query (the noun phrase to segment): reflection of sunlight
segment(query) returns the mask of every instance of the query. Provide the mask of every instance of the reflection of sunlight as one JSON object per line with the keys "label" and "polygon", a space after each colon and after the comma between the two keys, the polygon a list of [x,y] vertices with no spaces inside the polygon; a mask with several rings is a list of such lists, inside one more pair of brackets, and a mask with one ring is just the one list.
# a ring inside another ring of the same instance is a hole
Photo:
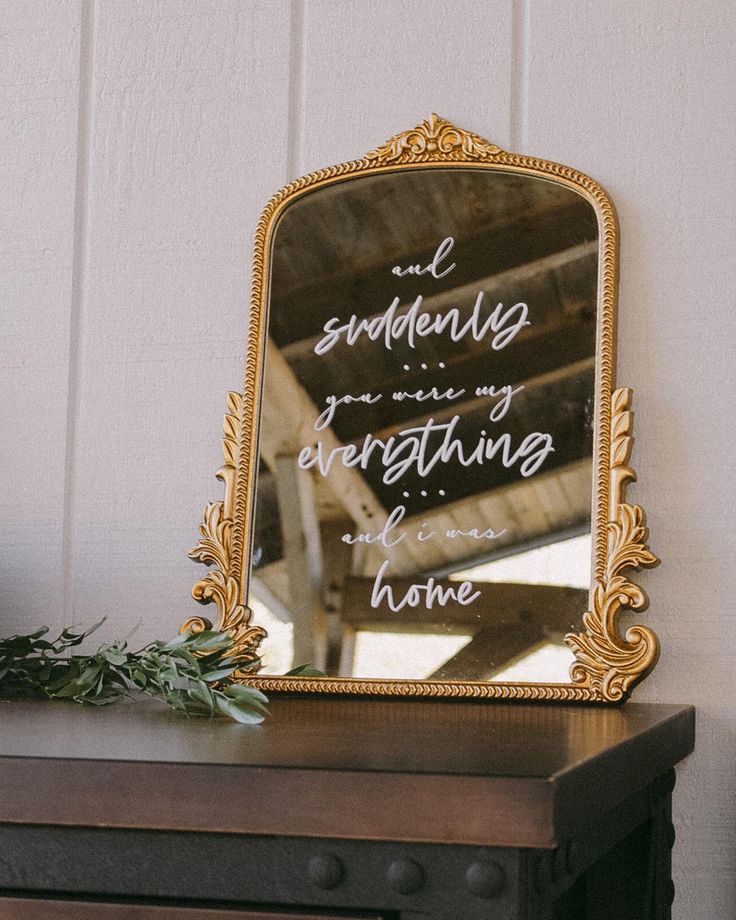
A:
{"label": "reflection of sunlight", "polygon": [[574,660],[574,656],[571,650],[565,646],[552,643],[546,643],[528,653],[524,657],[495,674],[492,680],[503,682],[519,682],[550,683],[569,682],[570,676],[569,669]]}
{"label": "reflection of sunlight", "polygon": [[479,565],[465,570],[452,573],[449,577],[454,580],[465,580],[552,585],[586,588],[590,585],[591,534],[584,535],[540,547]]}
{"label": "reflection of sunlight", "polygon": [[[262,658],[261,674],[284,674],[292,668],[293,648],[293,625],[282,621],[262,602],[251,595],[248,601],[249,605],[253,611],[253,623],[266,629],[268,636],[262,641],[259,651]],[[298,664],[308,664],[308,662],[301,662]]]}
{"label": "reflection of sunlight", "polygon": [[363,678],[421,680],[431,674],[470,642],[471,635],[412,634],[362,631],[357,633],[356,637],[354,673]]}

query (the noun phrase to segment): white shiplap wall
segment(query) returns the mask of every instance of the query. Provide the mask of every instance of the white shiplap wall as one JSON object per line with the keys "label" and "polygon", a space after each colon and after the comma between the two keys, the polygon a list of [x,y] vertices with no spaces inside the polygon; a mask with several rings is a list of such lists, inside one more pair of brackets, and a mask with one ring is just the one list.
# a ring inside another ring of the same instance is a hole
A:
{"label": "white shiplap wall", "polygon": [[49,1],[30,4],[19,1],[5,6],[0,23],[0,355],[0,519],[3,523],[0,551],[0,628],[12,630],[47,620],[59,623],[63,601],[64,509],[69,368],[71,357],[71,306],[78,275],[75,271],[75,210],[80,72],[87,54],[80,40],[83,16],[79,5]]}
{"label": "white shiplap wall", "polygon": [[205,500],[219,497],[220,430],[227,389],[240,388],[244,358],[250,242],[260,208],[271,193],[301,172],[357,156],[434,110],[512,149],[566,162],[600,179],[617,203],[623,231],[619,381],[635,388],[639,439],[634,460],[642,481],[631,492],[647,509],[662,568],[643,577],[654,601],[647,617],[662,637],[663,659],[636,699],[695,703],[700,711],[698,751],[680,770],[676,799],[678,920],[730,920],[736,912],[736,699],[736,638],[733,612],[733,369],[736,352],[736,220],[734,104],[736,21],[731,1],[630,0],[402,0],[13,0],[5,3],[0,28],[0,228],[0,514],[0,631],[93,620],[106,613],[116,634],[142,620],[141,638],[172,632],[196,607],[187,595],[198,570],[186,559]]}

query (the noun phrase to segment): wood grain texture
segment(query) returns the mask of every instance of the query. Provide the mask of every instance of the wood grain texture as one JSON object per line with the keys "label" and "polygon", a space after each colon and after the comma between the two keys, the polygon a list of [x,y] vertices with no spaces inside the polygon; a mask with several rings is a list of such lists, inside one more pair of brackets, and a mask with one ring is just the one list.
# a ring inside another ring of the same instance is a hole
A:
{"label": "wood grain texture", "polygon": [[732,765],[736,759],[733,608],[731,578],[736,547],[732,497],[736,489],[732,459],[736,441],[729,421],[733,405],[736,278],[736,161],[734,104],[736,16],[731,4],[710,0],[693,8],[676,4],[627,2],[531,4],[526,42],[529,50],[524,148],[587,169],[613,196],[622,226],[618,385],[634,386],[637,436],[634,464],[640,479],[628,494],[647,509],[653,549],[663,560],[661,569],[640,578],[652,601],[646,619],[661,639],[662,657],[652,676],[635,692],[636,700],[666,701],[686,698],[698,706],[699,742],[696,754],[681,770],[674,804],[678,837],[673,855],[676,892],[674,920],[709,920],[733,915],[736,895],[732,856],[736,839],[736,809]]}
{"label": "wood grain texture", "polygon": [[[24,898],[0,898],[0,920],[340,920],[340,916],[334,913],[326,914],[263,911],[259,909],[246,910],[200,907],[182,907],[151,904],[69,900],[40,900]],[[369,917],[362,915],[362,920],[381,920],[378,915],[372,913]],[[361,916],[351,913],[350,920],[361,920]]]}
{"label": "wood grain texture", "polygon": [[[580,830],[667,771],[692,750],[694,722],[691,708],[631,705],[620,709],[384,701],[302,700],[293,697],[277,700],[268,723],[251,729],[226,723],[179,719],[153,702],[88,711],[53,703],[8,703],[0,706],[2,784],[0,788],[0,822],[96,826],[525,847],[551,847]],[[216,788],[217,796],[202,794]]]}
{"label": "wood grain texture", "polygon": [[0,632],[7,633],[47,622],[61,624],[60,598],[63,590],[62,556],[66,433],[75,219],[75,180],[77,169],[77,113],[79,97],[81,10],[79,2],[33,2],[4,3],[0,31],[0,394],[0,517],[3,523],[0,535]]}

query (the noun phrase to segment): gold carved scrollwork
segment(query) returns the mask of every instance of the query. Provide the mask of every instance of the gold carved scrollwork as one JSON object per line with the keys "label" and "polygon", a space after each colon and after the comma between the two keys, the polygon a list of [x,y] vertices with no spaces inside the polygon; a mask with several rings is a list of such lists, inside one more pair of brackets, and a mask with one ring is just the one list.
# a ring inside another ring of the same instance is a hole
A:
{"label": "gold carved scrollwork", "polygon": [[[218,630],[230,633],[233,639],[233,652],[240,655],[257,657],[258,646],[266,634],[263,628],[251,625],[251,611],[240,602],[240,583],[233,570],[232,538],[234,495],[237,466],[237,455],[242,414],[242,395],[231,391],[228,395],[228,413],[225,417],[223,442],[224,464],[216,475],[225,483],[225,501],[209,503],[205,508],[200,529],[200,539],[188,554],[192,560],[216,567],[193,585],[192,596],[202,604],[215,603],[219,615]],[[186,621],[181,628],[182,632],[189,630],[196,633],[213,627],[206,617],[196,616]]]}
{"label": "gold carved scrollwork", "polygon": [[419,162],[437,160],[446,161],[491,159],[503,153],[501,148],[472,133],[459,128],[433,113],[428,120],[424,121],[415,128],[397,135],[375,150],[366,155],[366,160],[383,164],[409,162]]}
{"label": "gold carved scrollwork", "polygon": [[623,610],[643,611],[649,603],[645,592],[623,574],[627,570],[656,566],[659,561],[647,545],[648,535],[645,513],[640,506],[624,502],[626,484],[637,477],[629,463],[633,442],[633,414],[630,410],[632,395],[631,388],[620,388],[613,393],[611,418],[609,515],[606,528],[608,544],[607,560],[604,577],[597,579],[594,587],[592,609],[583,615],[584,633],[566,635],[566,641],[576,654],[576,661],[570,669],[573,682],[590,687],[602,699],[613,701],[625,699],[634,685],[648,673],[656,662],[659,652],[658,639],[651,629],[641,626],[631,626],[622,637],[617,623]]}

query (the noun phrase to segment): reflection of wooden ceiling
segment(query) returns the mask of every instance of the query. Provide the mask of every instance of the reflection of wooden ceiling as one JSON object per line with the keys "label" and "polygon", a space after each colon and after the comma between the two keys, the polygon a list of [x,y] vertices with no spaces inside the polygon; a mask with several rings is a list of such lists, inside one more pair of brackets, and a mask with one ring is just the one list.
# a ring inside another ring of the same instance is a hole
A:
{"label": "reflection of wooden ceiling", "polygon": [[[467,389],[466,398],[447,404],[384,400],[337,413],[328,436],[336,443],[360,442],[368,431],[380,437],[457,412],[466,431],[477,432],[487,420],[488,402],[474,397],[475,386],[523,385],[502,425],[517,443],[544,418],[556,448],[539,474],[527,480],[497,464],[441,471],[420,482],[405,478],[399,487],[383,485],[379,468],[345,470],[315,482],[319,520],[343,520],[350,531],[371,527],[409,491],[415,513],[435,527],[515,527],[493,546],[506,552],[584,524],[590,517],[590,463],[596,306],[597,224],[592,207],[574,192],[545,181],[474,170],[433,170],[431,183],[425,170],[337,185],[306,197],[288,210],[278,228],[273,258],[269,350],[267,359],[261,449],[263,460],[256,523],[256,547],[260,547],[261,574],[280,597],[278,562],[282,552],[273,474],[275,456],[294,453],[314,440],[313,422],[328,395],[427,389],[434,385]],[[454,344],[446,335],[421,338],[415,351],[397,343],[391,351],[364,336],[351,348],[342,344],[318,357],[313,348],[328,318],[380,315],[397,295],[406,310],[421,293],[424,311],[446,310],[453,305],[469,315],[479,290],[485,291],[485,304],[527,302],[531,323],[506,350],[493,352],[470,337]],[[466,541],[407,541],[400,571],[430,571],[472,561]],[[456,238],[452,259],[458,267],[443,279],[397,278],[390,271],[395,264],[428,264],[439,242],[448,235]],[[366,573],[377,566],[376,554],[367,554]]]}
{"label": "reflection of wooden ceiling", "polygon": [[489,202],[487,172],[474,170],[431,170],[431,182],[427,182],[427,171],[418,170],[367,178],[332,185],[304,197],[290,207],[278,228],[278,241],[273,254],[273,277],[282,291],[306,290],[317,278],[320,285],[342,278],[357,278],[399,258],[433,251],[444,236],[451,235],[458,239],[471,239],[481,231],[494,231],[513,223],[523,214],[530,224],[540,216],[580,201],[584,208],[583,219],[589,231],[587,239],[595,238],[597,230],[591,208],[573,192],[546,180],[535,180],[508,173],[493,173],[493,201]]}

